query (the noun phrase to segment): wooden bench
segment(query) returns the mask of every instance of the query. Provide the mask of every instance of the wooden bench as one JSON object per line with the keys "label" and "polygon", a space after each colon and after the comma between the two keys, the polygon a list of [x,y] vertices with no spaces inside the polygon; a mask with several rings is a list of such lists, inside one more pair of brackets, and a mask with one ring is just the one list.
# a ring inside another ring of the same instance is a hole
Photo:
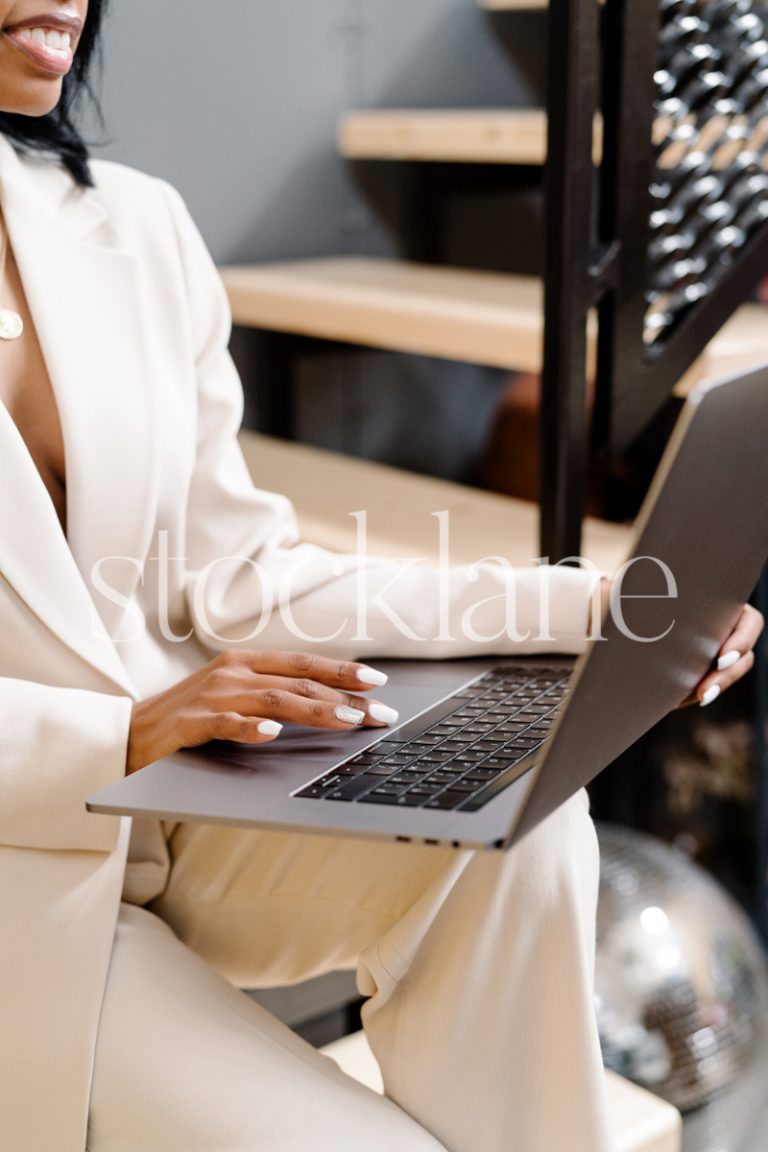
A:
{"label": "wooden bench", "polygon": [[[606,1069],[606,1084],[609,1112],[614,1134],[616,1152],[680,1152],[682,1131],[681,1117],[676,1108]],[[380,1071],[363,1032],[358,1032],[326,1046],[322,1051],[336,1061],[345,1073],[379,1093],[383,1091]],[[551,1152],[568,1152],[567,1149],[552,1149]]]}

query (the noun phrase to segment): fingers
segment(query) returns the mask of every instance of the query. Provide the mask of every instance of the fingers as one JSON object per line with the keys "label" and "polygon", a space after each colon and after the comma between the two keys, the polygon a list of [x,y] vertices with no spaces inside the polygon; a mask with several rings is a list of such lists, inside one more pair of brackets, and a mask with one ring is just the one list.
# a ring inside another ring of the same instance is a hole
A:
{"label": "fingers", "polygon": [[312,680],[332,688],[353,692],[365,692],[371,688],[383,686],[387,681],[387,675],[366,665],[350,661],[333,660],[313,653],[243,650],[224,653],[217,659],[247,667],[253,672],[262,675],[304,679]]}
{"label": "fingers", "polygon": [[728,670],[737,665],[742,656],[752,651],[762,631],[764,622],[761,613],[750,605],[744,605],[733,630],[722,646],[718,655],[717,666],[719,670]]}
{"label": "fingers", "polygon": [[223,740],[254,744],[268,743],[279,735],[283,725],[273,720],[256,716],[246,716],[235,710],[218,712],[209,712],[201,711],[190,723],[190,732],[189,746],[207,742],[213,740]]}
{"label": "fingers", "polygon": [[397,722],[398,712],[381,703],[331,689],[314,681],[259,677],[255,683],[229,698],[228,705],[243,715],[261,717],[279,721],[325,728],[351,728],[363,726],[384,726]]}
{"label": "fingers", "polygon": [[[379,726],[393,722],[385,717],[377,721],[370,711],[376,706],[363,700],[359,708],[332,700],[306,698],[278,688],[271,687],[254,690],[239,697],[227,699],[227,709],[221,711],[200,708],[185,726],[183,746],[191,747],[213,740],[223,740],[256,745],[270,742],[280,735],[284,722],[325,729],[350,730],[366,725]],[[385,709],[396,721],[397,713],[390,709]]]}
{"label": "fingers", "polygon": [[208,727],[215,729],[206,739],[225,739],[256,743],[276,738],[283,723],[344,730],[364,726],[386,726],[398,721],[398,712],[378,701],[368,699],[356,694],[386,680],[386,675],[364,665],[298,653],[235,651],[222,654],[209,664],[202,683],[196,682],[193,692],[193,709],[198,719],[198,733],[206,728],[205,713],[209,718]]}
{"label": "fingers", "polygon": [[750,605],[744,605],[732,631],[719,650],[714,669],[698,684],[694,692],[685,700],[684,704],[696,703],[704,707],[710,705],[724,692],[749,672],[754,664],[754,647],[763,629],[764,621],[761,613]]}
{"label": "fingers", "polygon": [[744,655],[739,657],[735,663],[731,663],[725,671],[716,670],[704,677],[697,687],[695,691],[684,703],[689,704],[698,704],[703,707],[710,705],[726,690],[749,672],[754,664],[754,653],[750,650]]}

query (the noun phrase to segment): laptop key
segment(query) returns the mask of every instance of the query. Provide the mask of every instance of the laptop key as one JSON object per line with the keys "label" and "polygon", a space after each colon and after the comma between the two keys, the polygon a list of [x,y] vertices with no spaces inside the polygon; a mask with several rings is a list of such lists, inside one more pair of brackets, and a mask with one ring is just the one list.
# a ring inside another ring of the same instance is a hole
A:
{"label": "laptop key", "polygon": [[525,737],[521,738],[519,736],[505,745],[505,751],[528,752],[540,746],[543,742],[540,738],[536,737],[529,738]]}
{"label": "laptop key", "polygon": [[428,713],[417,717],[392,733],[391,740],[401,743],[414,741],[429,730],[435,725],[456,711],[456,702],[454,698],[450,698],[434,708],[430,709]]}
{"label": "laptop key", "polygon": [[326,794],[322,787],[315,784],[306,787],[294,794],[296,798],[324,798]]}
{"label": "laptop key", "polygon": [[353,800],[373,787],[380,784],[380,778],[372,775],[365,774],[347,779],[340,788],[330,794],[328,799],[339,800]]}
{"label": "laptop key", "polygon": [[453,780],[462,776],[464,771],[464,768],[457,768],[456,772],[444,772],[436,773],[427,778],[430,780],[441,785],[450,784]]}
{"label": "laptop key", "polygon": [[462,807],[462,811],[471,812],[476,811],[532,768],[535,762],[525,760],[509,769],[507,772],[497,775],[493,781],[470,797]]}
{"label": "laptop key", "polygon": [[449,790],[441,793],[424,804],[424,808],[435,809],[453,809],[467,800],[466,792]]}

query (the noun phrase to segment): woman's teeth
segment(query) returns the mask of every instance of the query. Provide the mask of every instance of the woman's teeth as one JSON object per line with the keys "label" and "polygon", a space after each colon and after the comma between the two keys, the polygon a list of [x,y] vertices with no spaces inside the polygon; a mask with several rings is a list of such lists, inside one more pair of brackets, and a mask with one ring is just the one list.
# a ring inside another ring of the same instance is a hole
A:
{"label": "woman's teeth", "polygon": [[55,51],[68,52],[71,48],[71,33],[36,27],[34,28],[21,28],[17,34],[20,40],[36,41]]}

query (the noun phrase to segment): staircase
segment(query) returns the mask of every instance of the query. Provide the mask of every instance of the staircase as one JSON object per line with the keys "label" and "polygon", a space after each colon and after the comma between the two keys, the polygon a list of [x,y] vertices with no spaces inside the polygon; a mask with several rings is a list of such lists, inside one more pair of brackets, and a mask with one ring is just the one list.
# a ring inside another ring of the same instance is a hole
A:
{"label": "staircase", "polygon": [[[392,260],[345,257],[225,268],[221,269],[236,324],[276,333],[465,362],[517,372],[541,374],[543,364],[545,302],[541,278]],[[338,152],[349,161],[407,162],[414,165],[496,165],[543,168],[547,159],[547,115],[542,109],[351,110],[342,117],[338,127]],[[678,395],[685,395],[701,377],[760,359],[763,353],[761,312],[756,305],[744,305],[677,384]],[[547,7],[538,0],[479,0],[481,7],[496,12]],[[587,318],[586,347],[587,375],[595,373],[597,330],[594,314]],[[593,123],[593,159],[601,159],[601,124]],[[669,127],[658,120],[655,131],[661,138]],[[677,163],[673,149],[666,162]]]}

